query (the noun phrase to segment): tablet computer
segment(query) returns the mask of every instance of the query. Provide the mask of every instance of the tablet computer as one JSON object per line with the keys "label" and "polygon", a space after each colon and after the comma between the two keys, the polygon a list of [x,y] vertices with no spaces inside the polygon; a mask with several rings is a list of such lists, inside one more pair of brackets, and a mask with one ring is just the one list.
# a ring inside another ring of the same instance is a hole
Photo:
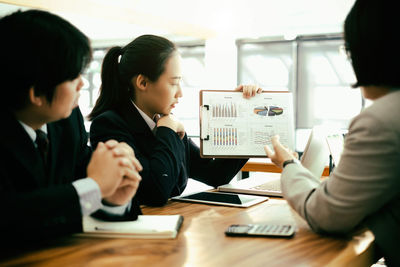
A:
{"label": "tablet computer", "polygon": [[239,194],[230,193],[214,192],[199,192],[180,196],[172,197],[171,200],[194,202],[208,204],[221,205],[239,207],[248,207],[264,201],[268,200],[268,197],[263,196],[259,196]]}

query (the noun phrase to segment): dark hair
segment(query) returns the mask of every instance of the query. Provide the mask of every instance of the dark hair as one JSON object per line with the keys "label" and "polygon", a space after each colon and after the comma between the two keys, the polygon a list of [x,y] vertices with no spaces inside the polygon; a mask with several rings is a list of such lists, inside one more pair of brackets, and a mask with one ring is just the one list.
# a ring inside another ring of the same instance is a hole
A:
{"label": "dark hair", "polygon": [[28,92],[31,87],[35,87],[35,94],[39,96],[44,95],[51,104],[56,86],[61,83],[66,81],[75,79],[83,70],[91,60],[91,50],[88,38],[74,26],[65,20],[58,16],[44,11],[36,10],[29,10],[27,11],[18,11],[0,19],[0,35],[3,36],[0,46],[1,81],[5,89],[2,93],[6,100],[3,104],[12,110],[18,110],[24,108],[28,102]]}
{"label": "dark hair", "polygon": [[374,85],[395,88],[400,88],[400,73],[398,65],[400,61],[400,37],[397,31],[400,27],[400,22],[398,19],[398,9],[396,6],[397,1],[385,0],[357,0],[345,20],[344,28],[345,40],[345,45],[350,54],[354,71],[358,82],[353,87]]}
{"label": "dark hair", "polygon": [[134,98],[134,92],[131,81],[134,76],[141,74],[145,76],[151,81],[156,82],[165,69],[165,63],[172,53],[176,51],[176,46],[172,42],[165,38],[153,35],[142,35],[131,42],[123,48],[119,47],[114,47],[109,50],[104,59],[102,66],[101,76],[102,82],[100,90],[100,94],[92,111],[88,117],[92,119],[107,110],[114,109],[121,105],[121,101]]}
{"label": "dark hair", "polygon": [[0,46],[1,77],[1,82],[4,89],[2,93],[5,100],[3,104],[7,106],[10,110],[18,110],[24,108],[28,102],[28,92],[31,87],[35,87],[35,94],[39,96],[43,94],[50,103],[51,103],[57,85],[68,80],[73,80],[80,74],[91,60],[91,50],[88,38],[80,31],[70,23],[58,16],[44,11],[34,10],[18,11],[0,19],[0,35],[3,36]]}

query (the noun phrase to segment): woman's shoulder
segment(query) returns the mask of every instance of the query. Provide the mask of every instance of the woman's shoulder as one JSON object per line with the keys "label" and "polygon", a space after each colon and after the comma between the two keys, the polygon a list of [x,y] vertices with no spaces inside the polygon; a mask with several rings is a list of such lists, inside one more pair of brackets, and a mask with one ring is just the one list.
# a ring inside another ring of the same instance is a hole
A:
{"label": "woman's shoulder", "polygon": [[93,117],[93,121],[99,120],[113,118],[113,119],[118,118],[122,117],[116,112],[117,111],[112,110],[108,110],[100,114],[94,118]]}
{"label": "woman's shoulder", "polygon": [[100,114],[94,118],[93,117],[92,124],[95,124],[109,122],[115,123],[117,124],[124,123],[124,119],[122,117],[117,111],[113,110],[109,110]]}
{"label": "woman's shoulder", "polygon": [[375,128],[381,127],[386,128],[390,128],[396,131],[400,132],[400,120],[398,120],[398,114],[400,114],[400,90],[396,90],[384,96],[377,100],[370,106],[365,109],[358,115],[354,118],[350,126],[361,123],[365,126],[372,126]]}
{"label": "woman's shoulder", "polygon": [[386,116],[390,113],[392,114],[396,112],[397,114],[395,114],[396,116],[400,111],[400,90],[395,90],[381,97],[375,101],[372,105],[367,108],[366,109],[366,110],[370,110],[372,112],[377,112],[381,111],[382,113],[384,112],[387,114],[381,114]]}
{"label": "woman's shoulder", "polygon": [[121,127],[126,128],[126,123],[120,114],[117,112],[113,110],[109,110],[100,114],[94,118],[93,119],[91,123],[91,131],[94,129],[100,128],[104,128],[104,127],[112,129],[115,128],[119,128]]}

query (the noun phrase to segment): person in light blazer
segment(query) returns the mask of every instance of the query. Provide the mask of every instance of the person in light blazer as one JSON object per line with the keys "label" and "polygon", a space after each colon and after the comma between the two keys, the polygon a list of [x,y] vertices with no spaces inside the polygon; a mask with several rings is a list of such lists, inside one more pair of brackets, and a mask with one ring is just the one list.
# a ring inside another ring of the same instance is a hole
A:
{"label": "person in light blazer", "polygon": [[[114,47],[109,50],[104,59],[102,67],[100,95],[89,117],[92,121],[90,131],[90,140],[93,146],[100,142],[110,138],[128,143],[134,150],[136,155],[143,167],[141,174],[142,180],[137,195],[139,203],[149,205],[164,205],[170,197],[179,195],[184,191],[189,177],[215,187],[229,182],[245,164],[248,159],[211,159],[201,158],[199,147],[186,135],[183,124],[171,114],[171,110],[177,105],[182,93],[180,82],[182,78],[180,66],[180,56],[174,43],[162,37],[153,35],[143,35],[138,37],[124,47]],[[236,90],[243,90],[244,96],[250,97],[261,90],[255,86],[239,86]],[[155,123],[154,119],[160,115],[162,115]]]}
{"label": "person in light blazer", "polygon": [[352,120],[345,140],[344,149],[340,161],[329,178],[321,182],[296,161],[292,153],[281,145],[278,137],[271,138],[275,153],[267,146],[266,153],[276,165],[283,168],[281,182],[284,196],[290,204],[308,223],[313,230],[322,233],[347,234],[360,227],[366,227],[374,233],[377,256],[384,256],[387,266],[400,266],[400,252],[399,248],[400,232],[400,110],[400,51],[399,47],[400,36],[397,32],[400,27],[395,1],[365,0],[357,0],[345,20],[344,31],[345,47],[352,64],[357,80],[355,87],[360,87],[364,97],[373,101],[373,104],[364,110]]}
{"label": "person in light blazer", "polygon": [[100,144],[94,151],[87,145],[88,140],[81,113],[78,106],[79,92],[83,85],[81,74],[91,59],[91,50],[88,38],[70,23],[58,16],[44,11],[30,10],[15,12],[0,19],[0,34],[4,37],[0,43],[0,59],[3,103],[0,108],[2,119],[2,129],[0,133],[0,149],[2,153],[0,164],[0,196],[1,210],[0,231],[2,239],[7,245],[15,243],[20,247],[29,242],[35,242],[71,233],[82,232],[82,217],[99,212],[105,216],[130,219],[134,219],[136,210],[131,209],[131,202],[139,183],[141,166],[134,156],[133,150],[125,144],[111,140]]}

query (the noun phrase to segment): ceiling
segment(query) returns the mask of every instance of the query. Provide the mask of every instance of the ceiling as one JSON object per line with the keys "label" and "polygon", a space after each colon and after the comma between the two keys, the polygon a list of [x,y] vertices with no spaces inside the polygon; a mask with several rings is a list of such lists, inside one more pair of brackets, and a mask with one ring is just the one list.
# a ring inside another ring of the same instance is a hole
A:
{"label": "ceiling", "polygon": [[283,36],[290,38],[300,34],[308,34],[335,33],[342,32],[342,25],[345,17],[355,0],[242,0],[102,0],[14,0],[4,1],[0,0],[0,15],[2,16],[21,8],[41,8],[59,14],[74,24],[90,37],[94,43],[104,41],[129,40],[136,36],[146,33],[163,35],[175,41],[182,41],[215,38],[255,38],[273,36]]}

